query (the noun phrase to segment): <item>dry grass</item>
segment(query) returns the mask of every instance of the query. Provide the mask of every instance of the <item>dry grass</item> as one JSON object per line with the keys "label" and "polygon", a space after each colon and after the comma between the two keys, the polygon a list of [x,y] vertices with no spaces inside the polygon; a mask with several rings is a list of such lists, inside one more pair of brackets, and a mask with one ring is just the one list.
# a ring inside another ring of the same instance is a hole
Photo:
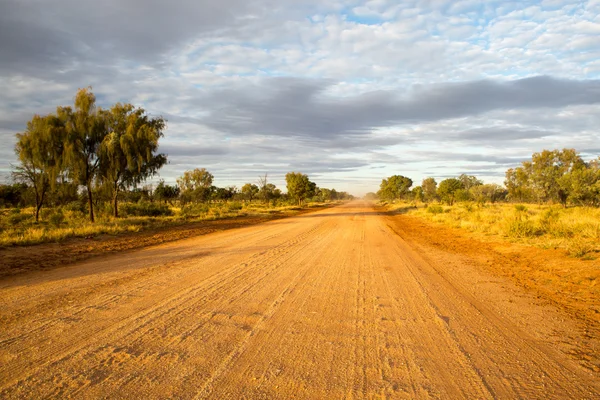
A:
{"label": "dry grass", "polygon": [[[0,210],[0,247],[16,245],[28,245],[51,242],[59,242],[69,238],[78,237],[92,237],[104,234],[113,235],[128,232],[137,232],[149,229],[171,226],[177,226],[193,222],[218,220],[250,215],[255,216],[292,213],[302,209],[298,206],[280,205],[275,206],[261,203],[249,203],[231,202],[227,203],[203,204],[190,205],[182,207],[168,207],[169,216],[128,216],[121,218],[113,218],[108,210],[98,212],[95,224],[88,221],[87,214],[79,210],[59,209],[42,209],[42,217],[37,224],[34,220],[34,208]],[[323,207],[326,203],[309,203],[305,208]]]}
{"label": "dry grass", "polygon": [[559,206],[522,204],[506,204],[480,205],[472,203],[462,203],[451,206],[435,204],[417,207],[409,207],[405,204],[395,204],[390,206],[391,209],[403,209],[409,214],[452,227],[464,229],[477,234],[498,237],[543,248],[563,249],[570,255],[574,257],[592,259],[596,258],[600,252],[600,209],[584,207],[572,207],[565,209]]}

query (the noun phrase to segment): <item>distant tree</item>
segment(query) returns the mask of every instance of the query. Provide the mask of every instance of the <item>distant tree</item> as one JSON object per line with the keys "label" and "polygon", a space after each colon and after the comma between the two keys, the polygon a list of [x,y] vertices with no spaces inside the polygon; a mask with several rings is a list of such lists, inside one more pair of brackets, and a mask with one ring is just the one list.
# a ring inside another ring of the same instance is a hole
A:
{"label": "distant tree", "polygon": [[0,207],[17,207],[22,204],[24,195],[28,188],[27,184],[23,183],[16,183],[12,184],[6,184],[0,185]]}
{"label": "distant tree", "polygon": [[[506,178],[504,182],[508,192],[508,198],[512,201],[523,202],[531,200],[535,197],[534,196],[530,181],[530,173],[522,166],[513,169],[513,168],[508,169],[505,174]],[[530,169],[530,164],[527,168]]]}
{"label": "distant tree", "polygon": [[449,178],[440,182],[439,187],[438,185],[437,193],[440,199],[450,205],[454,203],[457,191],[462,190],[463,188],[461,181],[455,178]]}
{"label": "distant tree", "polygon": [[256,185],[251,183],[247,183],[242,186],[241,190],[244,200],[249,201],[251,201],[258,195],[259,191],[259,187]]}
{"label": "distant tree", "polygon": [[433,201],[437,199],[437,183],[435,179],[431,177],[430,177],[423,179],[421,186],[423,191],[423,195],[425,202],[428,202]]}
{"label": "distant tree", "polygon": [[409,192],[409,190],[413,183],[411,179],[400,175],[394,175],[387,178],[388,179],[383,179],[380,185],[380,189],[377,193],[380,199],[390,200],[399,199],[405,197]]}
{"label": "distant tree", "polygon": [[212,183],[214,178],[213,175],[204,168],[200,169],[197,168],[193,170],[184,172],[184,175],[177,179],[177,183],[180,189],[181,194],[183,201],[206,201],[210,198],[212,191]]}
{"label": "distant tree", "polygon": [[16,134],[17,142],[15,146],[15,152],[19,159],[20,163],[13,171],[13,176],[16,181],[25,183],[31,186],[35,195],[35,221],[39,221],[39,213],[50,188],[54,186],[57,177],[64,170],[64,152],[65,132],[63,122],[53,115],[43,116],[35,115],[27,124],[26,132]]}
{"label": "distant tree", "polygon": [[107,123],[104,112],[96,105],[96,98],[89,88],[79,89],[75,97],[74,108],[68,107],[58,107],[57,112],[60,119],[65,121],[66,134],[65,147],[65,157],[71,177],[76,183],[85,187],[87,192],[90,222],[94,222],[93,198],[93,183],[98,174],[100,167],[100,148],[107,134]]}
{"label": "distant tree", "polygon": [[422,186],[417,186],[412,189],[412,191],[413,199],[416,201],[424,202],[425,198]]}
{"label": "distant tree", "polygon": [[481,204],[485,204],[487,202],[494,203],[502,200],[506,198],[507,192],[502,186],[495,184],[483,184],[481,185],[473,186],[469,191],[473,199],[477,202]]}
{"label": "distant tree", "polygon": [[111,185],[114,217],[118,217],[118,197],[119,191],[139,184],[157,173],[167,160],[166,155],[157,153],[159,140],[163,135],[165,124],[164,118],[149,118],[142,108],[136,108],[132,105],[118,103],[104,114],[107,121],[108,133],[103,139],[100,150],[101,167],[100,172],[102,180],[108,181]]}
{"label": "distant tree", "polygon": [[179,187],[175,185],[172,186],[165,183],[164,180],[160,180],[157,186],[154,191],[154,195],[158,201],[169,202],[172,204],[173,200],[177,199],[179,195],[180,191]]}
{"label": "distant tree", "polygon": [[237,188],[234,186],[228,186],[230,187],[222,188],[214,187],[212,191],[212,196],[214,200],[219,201],[227,201],[233,199],[237,192]]}
{"label": "distant tree", "polygon": [[574,197],[571,192],[574,188],[571,181],[573,177],[585,174],[577,171],[589,168],[574,149],[564,149],[562,150],[546,150],[532,155],[531,161],[524,161],[521,166],[507,171],[505,183],[511,199],[522,201],[530,199],[535,200],[539,203],[543,202],[552,201],[560,203],[566,207],[569,199]]}
{"label": "distant tree", "polygon": [[313,196],[314,196],[316,188],[316,184],[310,181],[307,175],[301,173],[295,172],[290,172],[286,174],[286,179],[288,195],[293,199],[300,205],[304,202],[304,200]]}
{"label": "distant tree", "polygon": [[474,176],[463,174],[461,174],[458,179],[461,183],[462,185],[462,189],[469,191],[472,187],[479,186],[483,184],[483,182]]}

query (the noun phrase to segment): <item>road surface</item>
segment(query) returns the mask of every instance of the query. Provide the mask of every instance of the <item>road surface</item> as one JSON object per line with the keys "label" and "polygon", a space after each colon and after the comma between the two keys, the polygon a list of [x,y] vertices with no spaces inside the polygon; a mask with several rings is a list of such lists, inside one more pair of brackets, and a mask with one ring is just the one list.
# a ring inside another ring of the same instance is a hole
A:
{"label": "road surface", "polygon": [[0,281],[0,398],[122,398],[243,399],[298,398],[302,399],[425,398],[599,398],[598,373],[586,369],[542,335],[555,329],[552,325],[537,329],[527,329],[527,321],[540,320],[541,309],[532,303],[514,314],[489,298],[505,299],[507,305],[530,294],[523,293],[488,296],[503,288],[490,276],[485,295],[477,295],[477,286],[468,265],[448,267],[445,258],[423,255],[391,229],[389,218],[363,203],[356,202],[314,213],[91,260],[61,268]]}

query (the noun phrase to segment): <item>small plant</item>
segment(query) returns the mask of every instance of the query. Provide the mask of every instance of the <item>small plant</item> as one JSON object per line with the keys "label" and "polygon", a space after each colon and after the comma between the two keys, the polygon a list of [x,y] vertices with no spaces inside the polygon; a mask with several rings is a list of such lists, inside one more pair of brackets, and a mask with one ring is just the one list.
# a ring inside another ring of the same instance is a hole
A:
{"label": "small plant", "polygon": [[580,258],[586,257],[588,254],[594,250],[592,245],[588,242],[582,239],[578,238],[569,242],[567,245],[567,252],[570,256]]}
{"label": "small plant", "polygon": [[54,226],[57,227],[61,225],[65,220],[65,216],[61,210],[57,210],[57,211],[52,213],[48,218],[49,223]]}
{"label": "small plant", "polygon": [[523,212],[523,213],[527,211],[527,207],[525,205],[521,204],[516,204],[514,207],[517,212]]}
{"label": "small plant", "polygon": [[433,214],[440,214],[444,213],[444,210],[442,206],[438,205],[431,205],[427,207],[427,212]]}
{"label": "small plant", "polygon": [[536,227],[533,222],[529,220],[524,220],[516,219],[511,221],[507,222],[506,231],[507,236],[515,238],[527,238],[537,236],[539,235],[539,231]]}

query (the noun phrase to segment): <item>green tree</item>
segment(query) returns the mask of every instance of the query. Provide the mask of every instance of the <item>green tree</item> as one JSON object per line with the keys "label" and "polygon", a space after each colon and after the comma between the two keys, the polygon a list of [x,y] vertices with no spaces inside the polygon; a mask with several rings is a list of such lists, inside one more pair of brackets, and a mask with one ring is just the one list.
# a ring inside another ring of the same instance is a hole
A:
{"label": "green tree", "polygon": [[411,190],[414,200],[417,201],[424,202],[425,198],[422,186],[416,186]]}
{"label": "green tree", "polygon": [[463,174],[461,174],[458,179],[461,183],[463,189],[468,191],[473,187],[479,186],[483,184],[483,182],[474,176]]}
{"label": "green tree", "polygon": [[405,197],[409,192],[409,190],[413,183],[411,179],[400,175],[393,175],[393,176],[383,179],[378,192],[378,196],[382,199],[389,200],[399,199]]}
{"label": "green tree", "polygon": [[437,193],[441,200],[444,201],[450,205],[454,203],[457,191],[463,190],[463,187],[461,181],[455,178],[449,178],[440,182],[439,187],[438,185]]}
{"label": "green tree", "polygon": [[178,186],[174,185],[173,186],[165,184],[164,180],[160,180],[159,183],[154,191],[154,195],[155,195],[158,201],[162,201],[171,203],[179,196],[180,190]]}
{"label": "green tree", "polygon": [[241,190],[244,200],[249,201],[251,201],[258,195],[259,191],[259,187],[256,185],[251,183],[247,183],[242,186]]}
{"label": "green tree", "polygon": [[157,153],[160,138],[163,137],[163,131],[165,127],[165,122],[163,118],[150,118],[142,108],[136,108],[132,105],[117,103],[110,111],[104,113],[107,123],[108,133],[103,139],[100,150],[101,170],[101,179],[110,183],[112,191],[112,199],[114,216],[118,218],[118,197],[119,191],[139,184],[157,173],[167,160],[166,155]]}
{"label": "green tree", "polygon": [[87,193],[90,221],[94,223],[93,196],[93,187],[94,179],[98,177],[100,166],[100,152],[101,146],[107,134],[107,123],[104,112],[96,104],[96,98],[89,88],[79,89],[75,97],[74,108],[68,107],[58,107],[57,112],[60,119],[64,120],[66,129],[65,152],[66,163],[73,181],[86,188]]}
{"label": "green tree", "polygon": [[286,174],[286,180],[288,195],[293,199],[300,205],[301,205],[304,200],[313,196],[314,196],[316,188],[316,184],[310,181],[307,175],[297,172],[290,172]]}
{"label": "green tree", "polygon": [[469,191],[471,195],[474,200],[481,204],[485,204],[487,202],[495,203],[495,202],[503,200],[506,196],[507,192],[502,186],[495,184],[483,184],[481,185],[473,186]]}
{"label": "green tree", "polygon": [[437,183],[435,179],[431,177],[430,177],[423,179],[421,186],[423,191],[423,194],[425,202],[428,202],[433,201],[437,199]]}
{"label": "green tree", "polygon": [[212,184],[214,176],[204,168],[200,169],[197,168],[191,171],[187,171],[176,181],[179,187],[183,201],[206,201],[210,199],[212,191]]}
{"label": "green tree", "polygon": [[62,173],[64,166],[64,146],[65,132],[63,123],[54,115],[43,116],[35,115],[27,124],[26,132],[16,134],[17,142],[15,146],[15,152],[19,159],[20,163],[13,172],[13,176],[17,181],[30,184],[35,194],[35,221],[39,221],[39,213],[49,189],[54,186],[58,175]]}

